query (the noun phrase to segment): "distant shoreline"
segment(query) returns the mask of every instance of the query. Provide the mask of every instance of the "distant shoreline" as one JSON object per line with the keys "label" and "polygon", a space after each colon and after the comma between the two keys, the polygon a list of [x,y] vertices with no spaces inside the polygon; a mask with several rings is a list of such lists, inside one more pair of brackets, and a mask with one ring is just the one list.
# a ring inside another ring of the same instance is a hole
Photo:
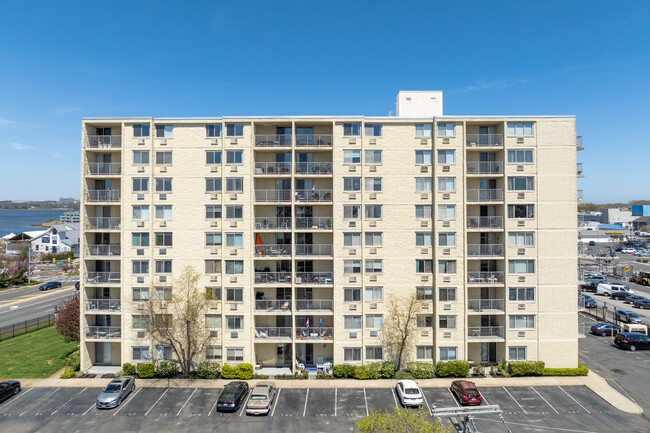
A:
{"label": "distant shoreline", "polygon": [[77,211],[80,209],[59,208],[40,208],[34,209],[32,208],[26,209],[6,208],[0,207],[0,210],[9,211]]}

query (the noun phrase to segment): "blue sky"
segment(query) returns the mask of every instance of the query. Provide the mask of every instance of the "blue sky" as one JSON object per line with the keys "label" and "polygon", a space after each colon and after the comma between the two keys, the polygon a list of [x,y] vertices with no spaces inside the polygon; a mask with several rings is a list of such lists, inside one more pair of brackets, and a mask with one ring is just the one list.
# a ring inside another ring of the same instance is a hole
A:
{"label": "blue sky", "polygon": [[359,114],[385,115],[394,110],[395,94],[400,90],[444,90],[445,115],[574,114],[586,149],[577,156],[584,165],[585,178],[578,181],[586,201],[603,202],[648,199],[649,132],[645,130],[650,112],[650,1],[426,1],[422,2],[282,1],[197,2],[146,1],[0,1],[0,199],[56,199],[61,196],[79,196],[80,122],[83,116],[175,116]]}

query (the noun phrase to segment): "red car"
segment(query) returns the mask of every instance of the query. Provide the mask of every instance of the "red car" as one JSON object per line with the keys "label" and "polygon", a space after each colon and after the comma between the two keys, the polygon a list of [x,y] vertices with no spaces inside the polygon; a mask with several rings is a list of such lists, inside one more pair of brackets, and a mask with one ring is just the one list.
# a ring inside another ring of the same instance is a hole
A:
{"label": "red car", "polygon": [[473,382],[465,380],[458,380],[452,382],[451,387],[452,392],[455,394],[461,404],[469,406],[478,405],[482,404],[482,396],[478,390]]}

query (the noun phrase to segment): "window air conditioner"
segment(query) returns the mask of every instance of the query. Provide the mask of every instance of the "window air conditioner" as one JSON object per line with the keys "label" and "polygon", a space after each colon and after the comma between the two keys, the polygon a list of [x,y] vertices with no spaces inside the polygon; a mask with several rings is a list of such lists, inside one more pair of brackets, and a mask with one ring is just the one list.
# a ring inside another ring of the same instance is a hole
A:
{"label": "window air conditioner", "polygon": [[370,143],[372,145],[377,144],[377,140],[375,139],[369,139],[369,145]]}
{"label": "window air conditioner", "polygon": [[377,303],[371,303],[370,305],[370,309],[377,309]]}
{"label": "window air conditioner", "polygon": [[349,249],[348,252],[349,250],[349,255],[356,255],[356,249]]}
{"label": "window air conditioner", "polygon": [[421,227],[428,227],[429,222],[426,219],[425,221],[421,221]]}
{"label": "window air conditioner", "polygon": [[356,340],[357,336],[357,332],[350,332],[349,335],[350,338],[355,338]]}
{"label": "window air conditioner", "polygon": [[428,173],[428,166],[422,165],[424,166],[420,166],[420,172],[423,173]]}
{"label": "window air conditioner", "polygon": [[518,278],[518,282],[525,282],[526,280],[525,276],[519,276]]}
{"label": "window air conditioner", "polygon": [[218,337],[218,332],[217,330],[214,330],[210,331],[210,337]]}
{"label": "window air conditioner", "polygon": [[373,275],[372,274],[369,278],[369,281],[374,282],[378,281],[377,280],[377,276]]}
{"label": "window air conditioner", "polygon": [[144,338],[145,336],[145,332],[143,331],[138,331],[137,334],[137,338]]}
{"label": "window air conditioner", "polygon": [[217,166],[211,166],[210,168],[210,172],[211,172],[215,173],[219,171],[219,167]]}
{"label": "window air conditioner", "polygon": [[210,226],[213,227],[218,227],[219,224],[218,221],[211,221]]}
{"label": "window air conditioner", "polygon": [[525,304],[518,304],[518,310],[525,310]]}
{"label": "window air conditioner", "polygon": [[159,226],[160,227],[166,227],[166,221],[160,221]]}
{"label": "window air conditioner", "polygon": [[525,250],[524,248],[520,248],[517,250],[517,254],[520,255],[525,255]]}
{"label": "window air conditioner", "polygon": [[139,173],[143,173],[145,171],[145,167],[144,166],[140,166],[137,168],[137,172]]}
{"label": "window air conditioner", "polygon": [[167,194],[159,194],[159,199],[162,200],[166,200],[167,198]]}
{"label": "window air conditioner", "polygon": [[525,221],[518,221],[517,225],[521,227],[525,226]]}
{"label": "window air conditioner", "polygon": [[159,143],[161,144],[159,145],[165,145],[167,144],[167,140],[165,139],[161,139]]}
{"label": "window air conditioner", "polygon": [[451,304],[444,304],[443,309],[446,310],[451,310]]}
{"label": "window air conditioner", "polygon": [[428,139],[426,138],[421,138],[420,140],[420,144],[424,145],[428,144]]}
{"label": "window air conditioner", "polygon": [[350,221],[349,223],[349,227],[356,227],[356,221]]}
{"label": "window air conditioner", "polygon": [[138,222],[137,222],[136,226],[139,227],[144,227],[144,222],[142,221]]}
{"label": "window air conditioner", "polygon": [[159,281],[161,282],[165,282],[167,281],[167,277],[165,276],[159,276]]}
{"label": "window air conditioner", "polygon": [[522,192],[518,193],[518,199],[524,199],[525,197],[525,193],[520,193]]}
{"label": "window air conditioner", "polygon": [[524,137],[518,137],[517,139],[517,143],[520,144],[524,143]]}
{"label": "window air conditioner", "polygon": [[443,221],[442,226],[445,227],[450,227],[450,222],[448,221]]}
{"label": "window air conditioner", "polygon": [[524,171],[524,166],[522,165],[517,165],[517,171]]}
{"label": "window air conditioner", "polygon": [[350,138],[349,140],[349,144],[351,145],[356,144],[356,138]]}
{"label": "window air conditioner", "polygon": [[450,166],[446,165],[442,167],[442,171],[445,172],[450,172]]}
{"label": "window air conditioner", "polygon": [[443,337],[446,338],[451,338],[451,332],[444,332]]}
{"label": "window air conditioner", "polygon": [[211,145],[217,145],[219,144],[219,140],[215,138],[216,139],[212,139],[211,141]]}
{"label": "window air conditioner", "polygon": [[212,253],[210,254],[219,254],[219,249],[217,248],[211,248],[210,252]]}
{"label": "window air conditioner", "polygon": [[369,254],[377,254],[377,248],[370,248],[369,250]]}
{"label": "window air conditioner", "polygon": [[162,255],[166,255],[166,248],[160,248],[159,250],[159,254]]}
{"label": "window air conditioner", "polygon": [[[351,282],[352,283],[357,281],[357,278],[355,277],[349,277],[349,282]],[[356,309],[356,305],[355,304],[354,309]],[[351,308],[352,310],[352,305]]]}
{"label": "window air conditioner", "polygon": [[443,198],[444,200],[448,200],[450,199],[450,195],[449,193],[445,193],[444,195],[443,193]]}
{"label": "window air conditioner", "polygon": [[518,331],[518,337],[525,337],[525,331]]}
{"label": "window air conditioner", "polygon": [[444,144],[448,144],[450,143],[450,139],[448,138],[443,138],[442,143]]}
{"label": "window air conditioner", "polygon": [[143,138],[139,138],[141,139],[138,139],[138,145],[143,145],[145,144],[145,140]]}
{"label": "window air conditioner", "polygon": [[160,168],[160,172],[162,173],[166,173],[167,171],[167,167],[163,166],[161,167]]}
{"label": "window air conditioner", "polygon": [[377,171],[377,167],[373,165],[368,167],[369,172],[375,172]]}
{"label": "window air conditioner", "polygon": [[351,172],[356,172],[356,166],[354,165],[352,165],[348,167],[350,173]]}
{"label": "window air conditioner", "polygon": [[370,331],[370,337],[376,337],[378,336],[378,332],[376,331]]}

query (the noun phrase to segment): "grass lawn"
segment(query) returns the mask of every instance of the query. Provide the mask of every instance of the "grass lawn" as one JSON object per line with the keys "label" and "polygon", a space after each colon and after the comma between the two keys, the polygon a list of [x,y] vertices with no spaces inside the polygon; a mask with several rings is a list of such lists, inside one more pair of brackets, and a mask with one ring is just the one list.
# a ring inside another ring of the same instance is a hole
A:
{"label": "grass lawn", "polygon": [[[51,326],[8,339],[0,342],[0,378],[10,379],[29,378],[46,378],[64,367],[64,358],[78,348],[78,342],[65,343],[63,338],[56,330],[55,326]],[[48,360],[53,360],[52,364],[48,364]]]}

